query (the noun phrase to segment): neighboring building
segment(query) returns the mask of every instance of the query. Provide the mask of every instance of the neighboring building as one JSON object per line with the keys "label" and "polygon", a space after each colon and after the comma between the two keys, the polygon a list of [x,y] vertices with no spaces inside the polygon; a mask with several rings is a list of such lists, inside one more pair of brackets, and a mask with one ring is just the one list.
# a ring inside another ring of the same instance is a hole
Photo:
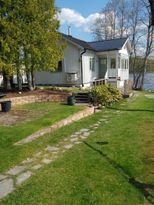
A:
{"label": "neighboring building", "polygon": [[49,85],[49,84],[53,85],[70,86],[79,86],[86,87],[91,85],[94,83],[101,83],[105,78],[105,81],[115,84],[119,88],[124,87],[124,81],[129,80],[129,58],[131,50],[130,42],[128,38],[124,38],[101,41],[87,42],[75,38],[69,35],[62,34],[62,38],[67,44],[64,53],[64,57],[63,61],[59,62],[58,68],[56,72],[46,72],[44,71],[35,73],[36,84],[45,85]]}

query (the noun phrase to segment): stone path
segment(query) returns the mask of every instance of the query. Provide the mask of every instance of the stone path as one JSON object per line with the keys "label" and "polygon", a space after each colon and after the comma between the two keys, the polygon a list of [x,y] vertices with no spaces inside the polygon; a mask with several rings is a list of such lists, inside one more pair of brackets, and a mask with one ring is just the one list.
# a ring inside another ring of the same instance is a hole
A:
{"label": "stone path", "polygon": [[[24,160],[19,164],[13,167],[4,173],[0,174],[0,199],[2,199],[12,192],[19,186],[21,185],[33,175],[40,169],[44,167],[45,165],[50,164],[63,154],[65,152],[68,150],[73,148],[73,146],[82,143],[82,140],[84,140],[88,138],[93,132],[105,123],[109,123],[109,118],[108,113],[110,113],[110,110],[109,112],[105,112],[105,115],[103,114],[99,121],[91,125],[87,128],[82,129],[76,132],[75,133],[59,142],[57,145],[53,146],[48,145],[46,148],[35,154],[32,158],[28,158]],[[115,112],[118,116],[121,112]]]}

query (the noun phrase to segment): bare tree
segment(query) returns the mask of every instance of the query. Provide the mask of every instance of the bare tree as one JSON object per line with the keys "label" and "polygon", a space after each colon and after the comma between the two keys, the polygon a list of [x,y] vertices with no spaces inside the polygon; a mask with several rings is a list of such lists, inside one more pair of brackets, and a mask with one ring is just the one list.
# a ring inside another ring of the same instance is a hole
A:
{"label": "bare tree", "polygon": [[108,39],[121,38],[127,35],[130,39],[132,47],[132,51],[130,59],[130,66],[133,73],[133,89],[143,89],[144,79],[147,68],[147,62],[150,55],[153,51],[153,36],[154,30],[151,24],[151,11],[148,0],[110,0],[104,9],[102,9],[100,17],[97,20],[95,25],[93,29],[95,38],[101,40]]}
{"label": "bare tree", "polygon": [[95,39],[99,40],[108,39],[113,39],[119,37],[123,37],[126,35],[128,27],[127,22],[127,15],[128,15],[127,11],[126,0],[110,0],[100,13],[100,17],[97,18],[92,30],[94,35]]}

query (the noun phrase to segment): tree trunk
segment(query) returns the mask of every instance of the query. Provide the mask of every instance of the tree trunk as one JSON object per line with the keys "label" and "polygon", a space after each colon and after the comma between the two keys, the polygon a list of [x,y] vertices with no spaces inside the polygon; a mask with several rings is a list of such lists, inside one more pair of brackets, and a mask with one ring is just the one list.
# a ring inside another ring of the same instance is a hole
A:
{"label": "tree trunk", "polygon": [[22,77],[19,67],[17,69],[17,80],[18,90],[21,91],[22,91]]}
{"label": "tree trunk", "polygon": [[15,85],[13,80],[13,76],[11,76],[9,82],[10,80],[10,84],[11,90],[14,90],[15,89]]}
{"label": "tree trunk", "polygon": [[33,89],[35,89],[35,78],[33,69],[32,67],[31,72],[32,84]]}
{"label": "tree trunk", "polygon": [[7,74],[4,72],[2,73],[3,77],[3,82],[4,90],[7,91],[8,91],[10,87],[9,84],[9,80]]}
{"label": "tree trunk", "polygon": [[30,91],[33,90],[32,81],[31,72],[27,72],[27,75],[28,87]]}

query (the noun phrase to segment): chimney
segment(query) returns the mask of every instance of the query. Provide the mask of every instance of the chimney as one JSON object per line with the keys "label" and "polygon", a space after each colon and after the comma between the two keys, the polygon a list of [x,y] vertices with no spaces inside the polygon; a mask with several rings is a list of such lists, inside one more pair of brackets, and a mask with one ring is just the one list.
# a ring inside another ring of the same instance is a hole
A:
{"label": "chimney", "polygon": [[71,36],[71,26],[68,26],[68,36]]}

